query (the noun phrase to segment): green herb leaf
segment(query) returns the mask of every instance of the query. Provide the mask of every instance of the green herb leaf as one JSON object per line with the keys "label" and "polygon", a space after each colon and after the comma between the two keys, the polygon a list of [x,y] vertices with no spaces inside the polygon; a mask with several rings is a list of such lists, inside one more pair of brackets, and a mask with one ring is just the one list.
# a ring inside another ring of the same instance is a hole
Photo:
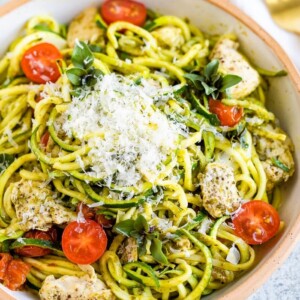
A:
{"label": "green herb leaf", "polygon": [[216,87],[211,87],[207,85],[203,80],[201,83],[204,88],[205,92],[206,95],[210,95],[214,92],[218,90],[217,89]]}
{"label": "green herb leaf", "polygon": [[147,252],[147,247],[146,249],[147,243],[147,239],[143,239],[143,243],[142,241],[141,245],[139,245],[138,250],[139,256],[144,256]]}
{"label": "green herb leaf", "polygon": [[13,155],[9,154],[0,154],[0,172],[1,172],[7,169],[9,165],[13,163],[15,159],[15,157]]}
{"label": "green herb leaf", "polygon": [[205,66],[203,72],[204,75],[206,80],[208,81],[209,80],[215,75],[217,75],[217,73],[219,65],[219,61],[216,59],[214,59]]}
{"label": "green herb leaf", "polygon": [[82,81],[81,77],[85,75],[86,75],[86,71],[84,69],[78,68],[71,68],[66,71],[66,74],[69,80],[74,86],[78,86],[81,85]]}
{"label": "green herb leaf", "polygon": [[168,260],[164,253],[163,254],[162,247],[162,243],[159,239],[155,238],[151,241],[150,251],[154,259],[158,262],[162,264],[168,264]]}
{"label": "green herb leaf", "polygon": [[220,89],[219,90],[220,92],[224,92],[227,89],[237,84],[241,81],[242,81],[242,78],[236,75],[228,74],[229,75],[225,75],[222,79],[222,84]]}
{"label": "green herb leaf", "polygon": [[88,46],[91,51],[92,52],[101,53],[103,49],[102,48],[101,46],[94,44],[89,44]]}
{"label": "green herb leaf", "polygon": [[272,161],[273,165],[281,169],[286,172],[289,172],[290,170],[290,168],[289,168],[284,164],[280,161],[274,158],[272,158]]}
{"label": "green herb leaf", "polygon": [[205,81],[204,80],[204,77],[200,75],[192,73],[187,73],[189,74],[185,74],[184,77],[188,79],[194,86],[195,88],[199,90],[203,90],[203,86],[202,88],[201,82]]}
{"label": "green herb leaf", "polygon": [[113,227],[113,231],[122,235],[124,235],[128,237],[130,237],[132,232],[135,230],[134,225],[135,221],[133,220],[126,220],[118,223]]}
{"label": "green herb leaf", "polygon": [[136,220],[135,219],[134,226],[135,230],[139,232],[140,233],[147,233],[149,230],[149,226],[147,221],[144,217],[144,216],[140,214],[140,216],[139,214]]}
{"label": "green herb leaf", "polygon": [[85,85],[90,86],[94,86],[96,83],[98,78],[100,78],[103,74],[103,72],[102,71],[98,69],[90,68],[87,75],[85,75],[82,81],[82,84]]}
{"label": "green herb leaf", "polygon": [[71,59],[75,67],[83,69],[87,69],[91,67],[93,63],[94,59],[94,57],[90,49],[87,44],[81,41],[79,41],[75,43],[75,47],[74,48]]}

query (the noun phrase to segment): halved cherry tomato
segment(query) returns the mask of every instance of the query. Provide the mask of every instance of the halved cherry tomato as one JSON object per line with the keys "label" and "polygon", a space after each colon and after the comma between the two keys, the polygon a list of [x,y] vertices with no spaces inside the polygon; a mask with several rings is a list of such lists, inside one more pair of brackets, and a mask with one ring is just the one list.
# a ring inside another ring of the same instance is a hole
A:
{"label": "halved cherry tomato", "polygon": [[[51,251],[51,250],[36,246],[24,246],[14,250],[16,254],[23,256],[30,257],[38,257],[46,255],[52,252]],[[53,242],[55,241],[57,236],[56,229],[53,229],[53,230],[46,232],[38,230],[32,230],[24,234],[25,239],[26,238],[31,238],[36,239],[45,240]]]}
{"label": "halved cherry tomato", "polygon": [[40,142],[40,143],[43,148],[46,148],[49,140],[50,135],[48,131],[46,131],[42,136]]}
{"label": "halved cherry tomato", "polygon": [[228,106],[223,104],[219,101],[218,100],[210,99],[209,102],[209,109],[212,113],[216,114],[221,123],[222,126],[227,126],[232,127],[236,125],[239,122],[243,115],[243,108],[239,108],[235,106]]}
{"label": "halved cherry tomato", "polygon": [[101,7],[101,14],[105,22],[109,24],[118,21],[125,21],[133,24],[138,26],[142,26],[146,19],[146,13],[147,15],[146,7],[141,3],[130,0],[111,0],[103,3]]}
{"label": "halved cherry tomato", "polygon": [[10,262],[12,261],[13,257],[8,253],[0,253],[0,280],[3,280],[5,276],[7,268]]}
{"label": "halved cherry tomato", "polygon": [[26,280],[26,276],[27,276],[30,270],[30,266],[24,262],[20,260],[12,260],[8,265],[4,280],[4,285],[10,289],[13,290],[18,290],[24,284]]}
{"label": "halved cherry tomato", "polygon": [[30,48],[25,52],[21,61],[21,67],[27,78],[36,83],[42,84],[48,82],[56,82],[60,76],[60,72],[58,67],[56,63],[57,60],[63,58],[60,52],[54,45],[47,43],[40,43]]}
{"label": "halved cherry tomato", "polygon": [[96,214],[95,219],[98,224],[102,225],[103,228],[110,228],[112,227],[114,222],[113,221],[112,219],[108,219],[104,214]]}
{"label": "halved cherry tomato", "polygon": [[79,213],[81,212],[82,213],[84,218],[87,219],[93,219],[95,215],[95,214],[94,210],[87,205],[83,203],[78,203],[76,208],[76,212]]}
{"label": "halved cherry tomato", "polygon": [[85,220],[85,222],[70,222],[64,230],[62,237],[62,248],[64,253],[69,260],[75,263],[80,264],[90,264],[98,260],[102,256],[106,249],[107,245],[107,238],[106,234],[104,230],[99,224],[92,220]]}
{"label": "halved cherry tomato", "polygon": [[234,227],[235,233],[239,236],[249,244],[252,245],[261,244],[267,241],[273,237],[278,231],[280,224],[280,219],[279,215],[272,205],[262,201],[258,200],[255,200],[244,203],[241,207],[233,217],[232,219]]}

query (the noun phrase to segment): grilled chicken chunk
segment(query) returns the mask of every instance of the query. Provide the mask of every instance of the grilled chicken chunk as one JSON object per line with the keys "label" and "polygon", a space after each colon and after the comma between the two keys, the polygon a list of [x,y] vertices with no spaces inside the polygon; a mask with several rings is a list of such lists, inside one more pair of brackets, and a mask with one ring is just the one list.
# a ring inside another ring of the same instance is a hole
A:
{"label": "grilled chicken chunk", "polygon": [[69,47],[74,47],[76,40],[85,41],[91,43],[99,42],[103,37],[103,33],[104,35],[103,29],[101,29],[97,26],[95,21],[95,17],[97,13],[97,8],[93,7],[89,7],[81,13],[70,23],[67,36],[67,43]]}
{"label": "grilled chicken chunk", "polygon": [[241,200],[236,184],[232,168],[225,164],[217,163],[209,163],[206,167],[204,174],[199,175],[201,191],[203,206],[212,217],[218,218],[224,215],[231,213],[236,210],[239,206]]}
{"label": "grilled chicken chunk", "polygon": [[227,39],[221,39],[215,46],[211,54],[211,59],[218,59],[220,63],[219,67],[221,72],[225,74],[232,74],[240,76],[242,79],[242,81],[229,89],[230,94],[232,98],[236,99],[240,99],[245,97],[255,90],[259,84],[260,78],[258,73],[249,63],[237,50],[239,44],[233,40]]}

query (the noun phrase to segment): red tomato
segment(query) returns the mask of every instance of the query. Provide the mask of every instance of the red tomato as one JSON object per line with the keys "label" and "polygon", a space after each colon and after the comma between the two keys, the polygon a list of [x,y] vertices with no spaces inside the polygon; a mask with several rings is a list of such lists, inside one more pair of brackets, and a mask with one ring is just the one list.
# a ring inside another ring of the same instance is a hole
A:
{"label": "red tomato", "polygon": [[12,290],[17,290],[24,284],[26,280],[26,276],[27,276],[30,270],[30,266],[24,262],[20,260],[12,260],[8,265],[4,280],[4,285],[7,287]]}
{"label": "red tomato", "polygon": [[9,264],[12,260],[13,259],[11,255],[8,253],[0,253],[0,280],[3,280],[5,276],[7,268]]}
{"label": "red tomato", "polygon": [[138,26],[142,26],[145,21],[147,12],[144,4],[130,0],[111,0],[103,3],[101,7],[101,14],[105,22],[109,24],[118,21],[125,21],[133,24]]}
{"label": "red tomato", "polygon": [[104,230],[99,224],[92,220],[85,220],[85,222],[77,222],[75,221],[68,224],[63,233],[62,238],[62,248],[64,253],[69,260],[75,263],[80,264],[90,264],[95,262],[102,256],[106,249],[107,245],[107,238],[106,234]]}
{"label": "red tomato", "polygon": [[84,218],[87,219],[93,219],[95,215],[95,214],[94,210],[87,205],[83,203],[78,203],[77,207],[76,208],[76,212],[78,213],[82,213]]}
{"label": "red tomato", "polygon": [[50,135],[48,131],[46,131],[41,138],[40,143],[44,149],[45,147],[46,149],[49,139]]}
{"label": "red tomato", "polygon": [[113,221],[112,219],[108,219],[104,214],[96,214],[95,218],[96,222],[100,224],[101,226],[102,224],[102,227],[106,228],[110,228],[112,227],[114,222]]}
{"label": "red tomato", "polygon": [[280,219],[279,215],[272,205],[262,201],[258,200],[254,200],[243,204],[241,207],[233,217],[232,219],[236,234],[239,236],[249,244],[252,245],[260,244],[265,242],[272,238],[277,232],[279,228],[280,223]]}
{"label": "red tomato", "polygon": [[209,109],[212,113],[216,114],[221,123],[222,126],[227,126],[232,127],[236,125],[239,122],[243,115],[243,108],[239,108],[235,106],[228,106],[223,104],[219,101],[218,100],[210,99],[209,102]]}
{"label": "red tomato", "polygon": [[47,43],[41,43],[31,47],[25,52],[21,61],[21,67],[27,78],[36,83],[42,84],[50,81],[55,83],[60,76],[60,72],[58,67],[56,63],[57,60],[63,58],[60,52],[54,45]]}
{"label": "red tomato", "polygon": [[[36,246],[24,246],[13,250],[19,255],[29,257],[38,257],[46,255],[52,252],[51,251],[51,250]],[[32,230],[24,234],[24,237],[27,238],[37,239],[50,241],[53,242],[55,241],[52,236],[57,236],[57,233],[54,234],[53,230],[57,231],[54,229],[51,231],[45,232],[38,230]]]}

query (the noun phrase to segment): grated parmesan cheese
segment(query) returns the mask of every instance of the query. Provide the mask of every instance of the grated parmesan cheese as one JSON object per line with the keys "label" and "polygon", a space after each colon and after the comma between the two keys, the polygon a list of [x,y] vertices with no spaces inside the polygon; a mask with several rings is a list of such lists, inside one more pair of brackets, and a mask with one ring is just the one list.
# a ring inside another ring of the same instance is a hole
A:
{"label": "grated parmesan cheese", "polygon": [[139,85],[135,84],[133,80],[113,73],[109,75],[104,75],[87,95],[83,99],[74,97],[64,114],[65,118],[62,127],[63,131],[70,137],[75,136],[91,148],[88,154],[91,161],[91,170],[88,174],[96,177],[105,179],[107,185],[113,182],[123,186],[129,186],[136,185],[148,175],[153,181],[164,168],[163,161],[178,148],[178,140],[183,128],[171,121],[155,105],[157,101],[166,101],[172,97],[172,91],[175,87],[161,88],[157,81],[142,79]]}

